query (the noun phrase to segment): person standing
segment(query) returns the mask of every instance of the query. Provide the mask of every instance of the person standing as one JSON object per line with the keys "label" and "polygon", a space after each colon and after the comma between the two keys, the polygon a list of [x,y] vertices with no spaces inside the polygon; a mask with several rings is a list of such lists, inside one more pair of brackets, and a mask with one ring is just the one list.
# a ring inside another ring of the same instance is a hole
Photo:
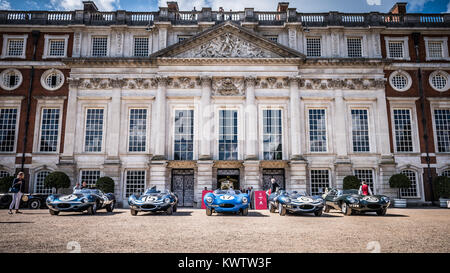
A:
{"label": "person standing", "polygon": [[358,194],[367,196],[368,195],[372,195],[372,193],[370,188],[366,183],[365,181],[362,181],[362,185],[360,187],[358,191]]}
{"label": "person standing", "polygon": [[272,177],[271,180],[271,192],[269,193],[273,193],[277,191],[280,187],[280,185],[276,182],[275,178]]}
{"label": "person standing", "polygon": [[24,174],[23,172],[19,172],[17,176],[14,180],[11,187],[11,191],[13,195],[12,201],[9,207],[9,214],[13,214],[12,210],[13,208],[16,210],[16,214],[20,214],[23,213],[19,211],[19,209],[21,198],[23,194],[22,193],[25,181],[24,178]]}

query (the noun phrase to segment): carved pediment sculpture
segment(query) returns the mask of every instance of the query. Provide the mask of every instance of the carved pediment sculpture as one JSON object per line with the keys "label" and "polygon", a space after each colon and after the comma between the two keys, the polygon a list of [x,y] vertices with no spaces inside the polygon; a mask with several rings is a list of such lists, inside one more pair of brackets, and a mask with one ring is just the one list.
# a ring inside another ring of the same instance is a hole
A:
{"label": "carved pediment sculpture", "polygon": [[241,78],[237,78],[225,77],[226,78],[213,79],[212,87],[213,95],[222,96],[241,96],[245,95],[244,82],[245,81]]}
{"label": "carved pediment sculpture", "polygon": [[205,43],[191,49],[187,51],[183,52],[175,57],[188,58],[264,58],[279,57],[279,56],[269,51],[257,46],[246,40],[236,35],[229,33],[225,33],[212,39]]}

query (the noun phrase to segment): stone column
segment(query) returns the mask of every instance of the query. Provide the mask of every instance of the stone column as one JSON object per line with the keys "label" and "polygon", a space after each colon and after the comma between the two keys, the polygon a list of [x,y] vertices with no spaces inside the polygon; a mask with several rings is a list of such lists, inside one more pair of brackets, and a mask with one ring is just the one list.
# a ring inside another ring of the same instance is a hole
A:
{"label": "stone column", "polygon": [[258,141],[258,128],[257,130],[258,119],[257,121],[258,112],[256,104],[255,90],[256,78],[254,77],[245,77],[246,91],[246,96],[245,117],[246,133],[245,148],[246,146],[245,159],[248,160],[256,160],[258,157],[257,147]]}
{"label": "stone column", "polygon": [[244,167],[245,175],[244,180],[245,184],[241,186],[244,188],[253,187],[254,190],[260,190],[262,189],[260,181],[260,176],[259,161],[257,160],[247,160],[243,163]]}
{"label": "stone column", "polygon": [[153,119],[152,118],[153,133],[152,137],[154,145],[154,154],[153,159],[159,160],[166,159],[165,153],[166,143],[166,97],[167,77],[157,77],[158,86],[156,94]]}
{"label": "stone column", "polygon": [[347,112],[345,102],[343,98],[342,90],[335,90],[335,109],[334,122],[336,125],[334,128],[336,137],[335,138],[335,145],[337,157],[336,157],[335,161],[336,187],[342,189],[344,177],[348,175],[352,175],[352,168],[351,163],[348,156],[348,151],[347,147],[348,139],[347,131],[346,118]]}
{"label": "stone column", "polygon": [[73,158],[75,146],[75,142],[76,126],[78,118],[77,115],[77,107],[78,85],[80,84],[80,80],[78,79],[69,78],[69,90],[67,106],[66,119],[65,129],[64,144],[64,148],[63,152],[61,156],[61,160],[66,160],[73,161]]}
{"label": "stone column", "polygon": [[289,77],[290,89],[290,124],[291,146],[291,159],[301,159],[300,134],[300,108],[299,85],[299,77]]}
{"label": "stone column", "polygon": [[290,181],[285,181],[290,183],[286,183],[286,189],[290,191],[306,191],[307,193],[307,162],[304,160],[292,160],[289,162],[290,176]]}
{"label": "stone column", "polygon": [[197,207],[200,208],[202,200],[201,201],[202,192],[205,186],[208,190],[212,190],[214,189],[213,180],[213,168],[214,162],[211,160],[203,160],[197,162],[197,186],[195,190],[195,194],[194,198],[197,204]]}
{"label": "stone column", "polygon": [[377,112],[376,119],[378,130],[378,134],[376,135],[378,148],[379,153],[383,156],[391,157],[392,155],[390,148],[389,130],[388,121],[388,114],[385,95],[384,90],[379,90],[377,96]]}
{"label": "stone column", "polygon": [[150,187],[156,186],[157,189],[160,190],[167,188],[169,188],[169,185],[166,185],[168,176],[166,165],[167,167],[167,161],[163,160],[158,160],[156,161],[151,161],[150,166]]}
{"label": "stone column", "polygon": [[211,144],[213,136],[212,128],[213,120],[213,111],[211,103],[211,89],[212,77],[208,76],[203,76],[200,78],[201,82],[202,93],[201,98],[201,103],[199,107],[199,115],[200,137],[200,151],[199,160],[205,160],[212,159],[211,152]]}
{"label": "stone column", "polygon": [[119,141],[121,129],[120,127],[121,113],[121,87],[120,80],[113,79],[115,80],[111,80],[112,85],[111,100],[108,109],[108,119],[106,128],[107,132],[106,147],[107,160],[110,163],[118,163],[119,159]]}

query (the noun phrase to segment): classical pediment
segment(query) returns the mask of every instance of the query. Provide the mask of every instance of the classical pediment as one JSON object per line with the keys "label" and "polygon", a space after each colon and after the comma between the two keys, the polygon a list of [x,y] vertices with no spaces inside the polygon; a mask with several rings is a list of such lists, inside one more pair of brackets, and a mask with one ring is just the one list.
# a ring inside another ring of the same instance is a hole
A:
{"label": "classical pediment", "polygon": [[223,23],[210,28],[197,35],[186,40],[163,49],[151,55],[152,58],[169,59],[167,58],[180,59],[215,59],[219,58],[244,59],[284,59],[288,58],[297,59],[304,59],[304,55],[294,50],[277,43],[271,41],[263,37],[248,29],[242,27],[229,21]]}

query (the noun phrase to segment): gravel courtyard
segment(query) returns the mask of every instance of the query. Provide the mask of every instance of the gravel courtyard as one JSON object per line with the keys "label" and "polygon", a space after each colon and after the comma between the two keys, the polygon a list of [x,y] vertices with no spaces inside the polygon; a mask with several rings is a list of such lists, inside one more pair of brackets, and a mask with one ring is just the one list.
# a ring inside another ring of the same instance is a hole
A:
{"label": "gravel courtyard", "polygon": [[69,252],[72,245],[79,245],[81,252],[370,252],[374,251],[387,252],[450,252],[450,209],[427,208],[389,209],[387,216],[381,217],[373,214],[350,216],[345,217],[340,213],[333,211],[320,217],[309,215],[289,215],[284,217],[264,211],[250,211],[247,217],[242,216],[214,214],[210,217],[205,216],[205,210],[185,208],[172,215],[141,213],[135,217],[131,216],[129,210],[118,209],[111,213],[100,211],[94,216],[77,213],[62,213],[58,216],[50,216],[47,210],[24,210],[22,215],[8,215],[6,210],[0,210],[0,252]]}

